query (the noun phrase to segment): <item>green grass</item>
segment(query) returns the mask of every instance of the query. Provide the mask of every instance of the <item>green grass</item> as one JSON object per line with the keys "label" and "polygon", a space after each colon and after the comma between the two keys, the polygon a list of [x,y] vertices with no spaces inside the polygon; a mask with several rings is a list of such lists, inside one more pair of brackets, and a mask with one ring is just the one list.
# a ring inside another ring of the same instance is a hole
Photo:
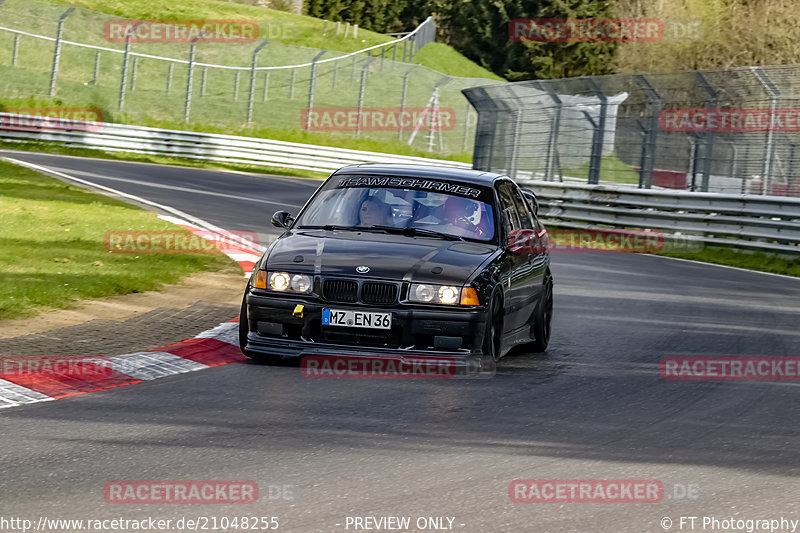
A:
{"label": "green grass", "polygon": [[71,308],[82,299],[95,298],[159,289],[164,283],[175,283],[189,274],[204,271],[234,270],[239,267],[223,254],[110,254],[104,247],[104,237],[108,231],[176,231],[176,226],[161,220],[154,214],[114,199],[93,193],[0,160],[0,295],[0,319],[27,317],[49,308]]}
{"label": "green grass", "polygon": [[[607,156],[603,156],[601,160],[600,181],[609,181],[623,183],[638,183],[639,179],[638,170],[634,167],[627,164],[620,160],[614,153]],[[589,169],[589,161],[579,168],[573,169],[563,169],[563,175],[568,176],[588,179]]]}
{"label": "green grass", "polygon": [[[340,34],[336,36],[336,24],[312,17],[299,15],[269,8],[219,0],[149,0],[145,2],[126,0],[55,0],[60,3],[78,6],[94,11],[131,19],[144,20],[253,19],[259,22],[259,37],[291,45],[344,52],[350,52],[390,41],[394,38],[359,28],[356,40],[352,36],[352,30],[345,39],[345,24],[342,22]],[[438,43],[433,46],[424,48],[412,61],[453,76],[501,79],[488,70],[467,59],[450,46]]]}
{"label": "green grass", "polygon": [[682,252],[674,251],[662,252],[657,255],[687,259],[736,267],[791,276],[800,277],[800,256],[792,257],[787,257],[759,252],[742,251],[729,248],[707,246],[700,250],[693,252]]}

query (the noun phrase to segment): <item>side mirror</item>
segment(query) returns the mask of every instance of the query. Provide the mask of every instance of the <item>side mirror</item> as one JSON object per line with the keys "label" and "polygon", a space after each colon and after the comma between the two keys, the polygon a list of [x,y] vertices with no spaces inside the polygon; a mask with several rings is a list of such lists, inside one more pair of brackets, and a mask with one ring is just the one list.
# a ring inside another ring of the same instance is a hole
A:
{"label": "side mirror", "polygon": [[271,221],[273,226],[285,229],[288,229],[293,222],[295,218],[287,211],[278,211],[273,214]]}

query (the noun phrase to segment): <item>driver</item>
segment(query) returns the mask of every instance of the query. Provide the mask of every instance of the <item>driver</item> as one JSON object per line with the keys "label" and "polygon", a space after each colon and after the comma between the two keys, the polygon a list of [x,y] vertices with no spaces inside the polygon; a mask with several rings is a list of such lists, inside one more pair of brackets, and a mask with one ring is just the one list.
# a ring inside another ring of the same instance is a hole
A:
{"label": "driver", "polygon": [[478,209],[478,205],[473,201],[468,199],[454,196],[449,196],[445,201],[442,208],[442,231],[462,236],[474,236],[480,232],[473,220],[475,214]]}

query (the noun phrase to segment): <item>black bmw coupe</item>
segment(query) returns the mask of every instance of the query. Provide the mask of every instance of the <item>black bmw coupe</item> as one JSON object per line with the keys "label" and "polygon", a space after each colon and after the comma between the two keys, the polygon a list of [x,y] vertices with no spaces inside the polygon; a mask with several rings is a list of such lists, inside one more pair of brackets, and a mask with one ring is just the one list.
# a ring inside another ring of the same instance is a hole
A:
{"label": "black bmw coupe", "polygon": [[493,173],[431,166],[368,164],[345,167],[333,173],[319,188],[296,216],[284,211],[273,214],[272,223],[284,231],[258,262],[245,290],[240,317],[240,348],[247,357],[268,362],[304,356],[439,357],[458,360],[496,361],[517,344],[530,344],[530,351],[544,352],[549,341],[553,303],[553,280],[547,247],[514,247],[514,235],[525,234],[545,238],[545,231],[537,218],[535,196],[505,176]]}

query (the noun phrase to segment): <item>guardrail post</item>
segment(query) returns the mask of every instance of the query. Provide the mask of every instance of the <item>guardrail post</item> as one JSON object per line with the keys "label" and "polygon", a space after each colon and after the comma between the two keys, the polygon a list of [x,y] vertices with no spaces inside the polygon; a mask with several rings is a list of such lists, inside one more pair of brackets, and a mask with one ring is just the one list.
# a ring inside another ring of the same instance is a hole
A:
{"label": "guardrail post", "polygon": [[401,93],[400,107],[398,123],[398,140],[402,140],[403,134],[402,123],[402,119],[405,107],[405,103],[407,94],[407,89],[408,77],[416,67],[416,65],[410,67],[404,75]]}
{"label": "guardrail post", "polygon": [[[703,163],[701,189],[704,192],[708,192],[709,188],[715,138],[714,131],[703,134]],[[708,109],[717,109],[718,105],[719,94],[708,82],[701,72],[695,70],[694,75],[698,85],[704,89],[709,95],[709,100],[706,107]]]}
{"label": "guardrail post", "polygon": [[174,70],[174,63],[170,62],[168,65],[167,79],[166,88],[166,94],[170,94]]}
{"label": "guardrail post", "polygon": [[358,99],[357,116],[357,120],[355,136],[359,138],[361,124],[360,122],[363,105],[364,94],[368,71],[371,63],[377,58],[374,57],[369,57],[362,68]]}
{"label": "guardrail post", "polygon": [[19,45],[20,35],[15,33],[13,41],[12,58],[11,65],[15,67],[17,64]]}
{"label": "guardrail post", "polygon": [[311,113],[313,109],[313,103],[317,72],[317,62],[328,50],[323,50],[313,58],[311,66],[309,84],[308,98],[306,114],[306,122],[305,126],[306,130],[310,130]]}
{"label": "guardrail post", "polygon": [[55,96],[56,88],[56,81],[59,65],[61,49],[61,44],[64,20],[75,10],[75,7],[70,7],[61,15],[58,22],[57,31],[55,42],[54,52],[50,78],[49,93],[51,97]]}
{"label": "guardrail post", "polygon": [[94,64],[92,84],[96,86],[99,78],[100,63],[101,61],[101,54],[98,50],[95,55],[95,60]]}
{"label": "guardrail post", "polygon": [[648,113],[645,124],[639,124],[643,131],[642,146],[640,162],[639,179],[639,188],[651,189],[652,183],[655,160],[656,143],[658,132],[658,119],[662,106],[662,101],[661,97],[646,77],[642,75],[636,75],[635,78],[648,100]]}
{"label": "guardrail post", "polygon": [[[602,163],[602,153],[606,123],[607,105],[607,97],[591,78],[585,78],[588,85],[600,101],[600,116],[593,135],[589,169],[587,182],[590,184],[598,184],[599,180]],[[594,125],[594,120],[589,121]]]}
{"label": "guardrail post", "polygon": [[256,72],[257,56],[260,51],[270,42],[266,40],[261,43],[258,46],[254,51],[252,57],[251,64],[250,79],[248,95],[248,104],[246,121],[248,125],[252,124],[253,120],[255,86],[256,80]]}
{"label": "guardrail post", "polygon": [[777,100],[780,95],[780,91],[770,79],[765,72],[757,67],[751,67],[752,72],[768,93],[771,101],[770,110],[770,126],[767,132],[766,147],[766,155],[763,168],[762,187],[762,195],[769,195],[769,185],[773,152],[774,133],[773,122],[777,105]]}
{"label": "guardrail post", "polygon": [[191,95],[192,91],[193,75],[195,56],[195,49],[197,41],[202,37],[206,30],[201,30],[200,34],[191,41],[189,55],[185,101],[184,118],[184,122],[188,123],[190,115],[191,105]]}

